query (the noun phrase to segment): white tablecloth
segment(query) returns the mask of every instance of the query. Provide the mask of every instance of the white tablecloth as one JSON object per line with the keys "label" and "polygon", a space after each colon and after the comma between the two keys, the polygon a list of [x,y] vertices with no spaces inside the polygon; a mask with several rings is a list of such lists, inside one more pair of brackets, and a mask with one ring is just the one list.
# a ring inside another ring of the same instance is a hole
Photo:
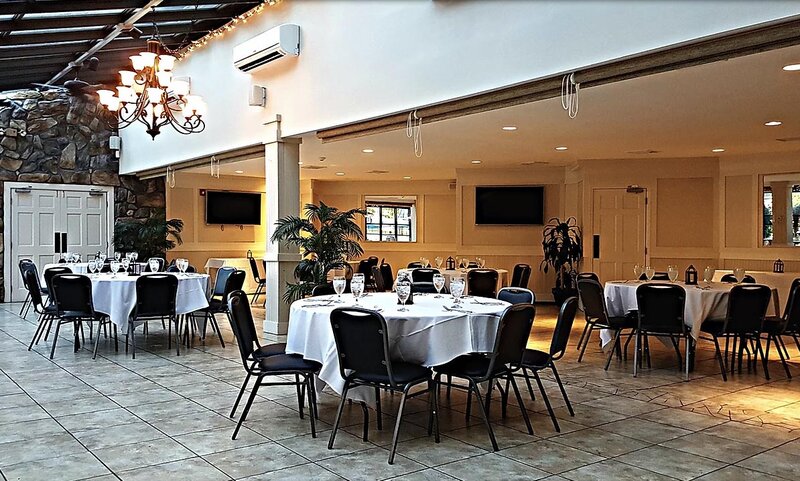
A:
{"label": "white tablecloth", "polygon": [[[449,291],[450,280],[454,277],[462,277],[466,280],[468,271],[472,270],[474,269],[452,270],[444,269],[439,271],[445,278],[445,285]],[[497,290],[508,285],[508,271],[504,269],[495,269],[498,273],[498,277]],[[402,273],[408,273],[409,276],[413,269],[405,268],[400,268],[397,273],[398,279]],[[465,284],[465,291],[468,291],[468,288]]]}
{"label": "white tablecloth", "polygon": [[[443,306],[453,306],[453,300],[449,295],[438,299],[431,294],[414,296],[414,304],[408,306],[409,312],[400,312],[396,296],[391,293],[373,293],[359,300],[359,306],[371,309],[380,309],[387,322],[393,359],[431,366],[441,365],[461,355],[473,352],[486,352],[492,349],[499,316],[510,304],[500,301],[492,301],[492,305],[475,304],[475,300],[486,303],[486,299],[463,299],[462,307],[472,313],[450,312],[445,310]],[[353,295],[347,294],[342,296],[343,303],[320,307],[306,307],[337,296],[323,296],[296,301],[291,305],[286,351],[322,363],[318,378],[340,394],[345,382],[340,374],[338,358],[330,321],[330,312],[337,307],[355,305]],[[352,390],[352,398],[372,402],[373,391],[369,390]]]}
{"label": "white tablecloth", "polygon": [[45,271],[53,267],[67,267],[71,269],[73,273],[80,274],[84,274],[88,272],[88,263],[82,262],[80,263],[53,263],[45,264],[40,274],[40,282],[43,287],[45,287],[44,274]]}
{"label": "white tablecloth", "polygon": [[[762,271],[746,271],[746,274],[750,275],[755,279],[757,283],[765,285],[777,290],[779,295],[781,315],[786,306],[792,283],[794,279],[800,277],[800,273],[793,272],[777,273]],[[716,270],[713,280],[718,283],[725,274],[732,274],[733,270]]]}
{"label": "white tablecloth", "polygon": [[[115,277],[110,274],[95,274],[88,276],[92,279],[93,299],[94,307],[96,311],[109,315],[110,319],[117,327],[120,333],[127,333],[128,319],[136,305],[136,281],[140,276],[130,276],[119,274]],[[206,292],[209,276],[205,274],[173,274],[179,278],[176,305],[177,314],[186,314],[208,306]]]}

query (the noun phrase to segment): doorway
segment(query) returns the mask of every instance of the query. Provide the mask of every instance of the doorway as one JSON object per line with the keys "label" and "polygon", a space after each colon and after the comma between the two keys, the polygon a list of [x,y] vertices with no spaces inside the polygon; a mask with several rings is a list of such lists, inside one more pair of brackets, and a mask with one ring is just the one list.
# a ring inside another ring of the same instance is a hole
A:
{"label": "doorway", "polygon": [[16,182],[6,182],[4,186],[4,232],[6,243],[4,254],[4,273],[5,291],[9,302],[22,301],[26,295],[17,267],[20,260],[25,258],[32,259],[40,270],[45,264],[57,262],[59,258],[58,252],[70,252],[80,254],[83,260],[98,252],[108,252],[110,248],[110,234],[113,230],[113,187],[60,184],[32,184]]}
{"label": "doorway", "polygon": [[592,266],[594,272],[598,274],[602,282],[613,280],[628,279],[633,277],[634,266],[638,264],[642,265],[646,263],[646,208],[647,202],[646,191],[631,192],[624,188],[617,189],[594,189],[593,196]]}

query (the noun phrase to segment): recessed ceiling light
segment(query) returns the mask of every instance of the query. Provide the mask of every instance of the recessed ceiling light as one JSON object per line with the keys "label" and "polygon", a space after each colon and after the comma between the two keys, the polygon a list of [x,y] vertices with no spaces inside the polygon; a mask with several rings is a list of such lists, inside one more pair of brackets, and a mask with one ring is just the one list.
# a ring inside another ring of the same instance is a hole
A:
{"label": "recessed ceiling light", "polygon": [[783,70],[786,71],[800,71],[800,64],[791,64],[783,67]]}
{"label": "recessed ceiling light", "polygon": [[479,160],[475,159],[477,160],[471,160],[471,163],[474,164],[481,164],[482,162],[483,161]]}
{"label": "recessed ceiling light", "polygon": [[569,149],[565,146],[558,146],[554,148],[556,149],[554,150],[559,151],[565,151]]}
{"label": "recessed ceiling light", "polygon": [[503,125],[502,130],[507,131],[516,131],[517,129],[517,127],[515,126],[504,126]]}
{"label": "recessed ceiling light", "polygon": [[712,152],[717,153],[725,152],[725,149],[723,148],[715,148],[711,150]]}
{"label": "recessed ceiling light", "polygon": [[339,176],[343,176],[346,174],[343,172],[336,172],[336,175]]}
{"label": "recessed ceiling light", "polygon": [[412,179],[412,177],[410,176],[404,176],[403,179],[408,180]]}
{"label": "recessed ceiling light", "polygon": [[769,121],[764,124],[766,126],[778,126],[782,125],[782,122],[780,121]]}
{"label": "recessed ceiling light", "polygon": [[303,161],[298,161],[298,165],[303,165]]}
{"label": "recessed ceiling light", "polygon": [[235,170],[235,173],[238,174],[242,174],[245,172],[241,170]]}
{"label": "recessed ceiling light", "polygon": [[367,148],[369,149],[362,149],[362,152],[365,153],[373,153],[374,151],[375,150],[371,149]]}

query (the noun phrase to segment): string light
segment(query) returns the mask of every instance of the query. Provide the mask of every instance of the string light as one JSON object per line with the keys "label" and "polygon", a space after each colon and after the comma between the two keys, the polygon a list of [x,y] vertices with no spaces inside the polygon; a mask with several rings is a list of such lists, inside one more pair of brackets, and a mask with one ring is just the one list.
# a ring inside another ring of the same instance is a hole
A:
{"label": "string light", "polygon": [[214,30],[210,31],[203,37],[194,41],[178,53],[177,57],[182,60],[190,55],[194,51],[203,47],[211,41],[235,29],[238,24],[243,23],[247,23],[248,19],[261,13],[266,7],[278,4],[282,0],[265,0],[257,6],[234,18],[224,25]]}

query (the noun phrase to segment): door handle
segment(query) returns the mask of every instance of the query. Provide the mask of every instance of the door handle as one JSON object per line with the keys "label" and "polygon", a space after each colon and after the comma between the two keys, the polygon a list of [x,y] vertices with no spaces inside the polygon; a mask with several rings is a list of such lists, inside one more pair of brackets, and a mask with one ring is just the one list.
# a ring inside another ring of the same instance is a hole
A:
{"label": "door handle", "polygon": [[68,251],[67,236],[67,232],[62,232],[61,235],[61,241],[62,253]]}
{"label": "door handle", "polygon": [[61,254],[61,237],[60,232],[55,232],[54,235],[54,254]]}
{"label": "door handle", "polygon": [[600,235],[593,235],[593,258],[595,259],[599,259],[600,257]]}

